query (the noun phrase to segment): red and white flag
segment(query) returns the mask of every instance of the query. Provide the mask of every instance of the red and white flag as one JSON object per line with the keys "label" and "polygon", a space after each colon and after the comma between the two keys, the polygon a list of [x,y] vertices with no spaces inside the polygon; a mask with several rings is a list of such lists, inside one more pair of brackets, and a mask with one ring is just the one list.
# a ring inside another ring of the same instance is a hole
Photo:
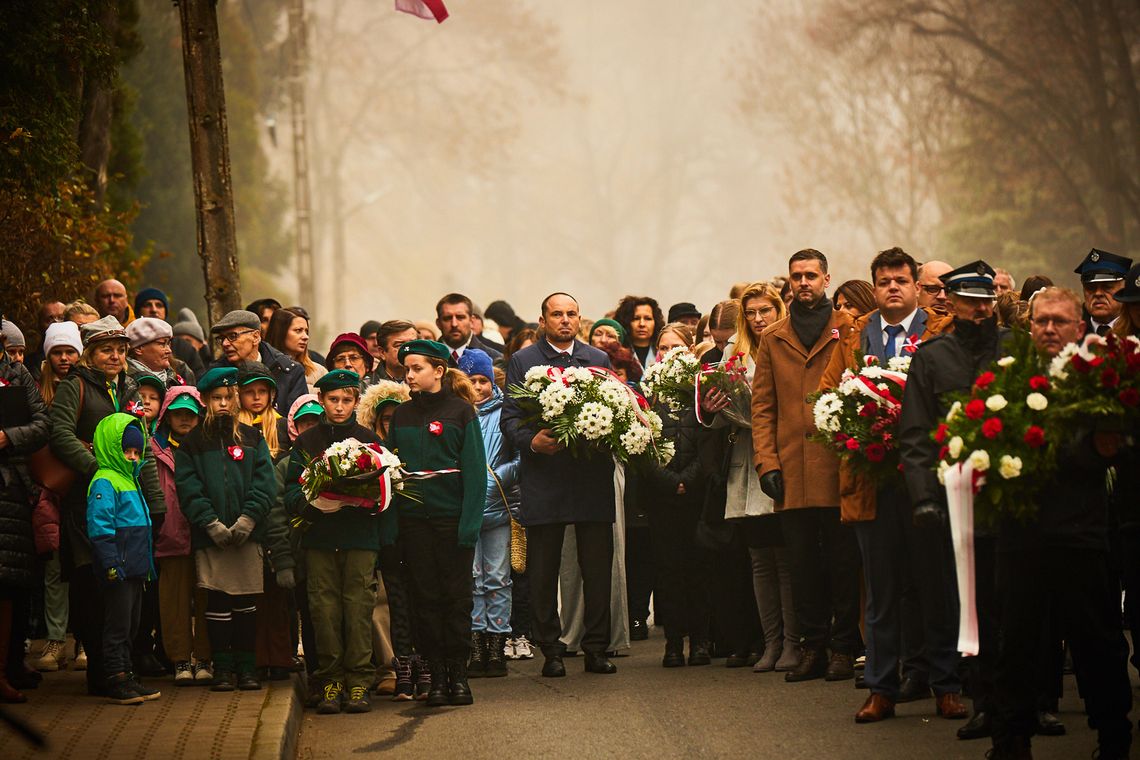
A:
{"label": "red and white flag", "polygon": [[397,11],[408,13],[427,20],[433,19],[440,23],[450,16],[442,0],[395,0],[395,7]]}

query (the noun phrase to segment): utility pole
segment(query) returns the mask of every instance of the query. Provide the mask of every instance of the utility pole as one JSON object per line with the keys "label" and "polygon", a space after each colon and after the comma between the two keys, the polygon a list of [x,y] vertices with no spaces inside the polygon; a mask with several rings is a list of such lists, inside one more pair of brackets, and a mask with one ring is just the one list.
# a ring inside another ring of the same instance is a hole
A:
{"label": "utility pole", "polygon": [[241,308],[240,285],[224,91],[215,0],[177,0],[180,19],[197,224],[198,253],[202,261],[209,321],[212,326],[228,311]]}
{"label": "utility pole", "polygon": [[295,218],[295,249],[297,265],[300,304],[317,316],[315,269],[313,264],[311,214],[311,203],[310,199],[305,86],[307,67],[307,29],[305,23],[304,0],[291,0],[288,15],[290,41],[289,64],[291,126],[293,147]]}

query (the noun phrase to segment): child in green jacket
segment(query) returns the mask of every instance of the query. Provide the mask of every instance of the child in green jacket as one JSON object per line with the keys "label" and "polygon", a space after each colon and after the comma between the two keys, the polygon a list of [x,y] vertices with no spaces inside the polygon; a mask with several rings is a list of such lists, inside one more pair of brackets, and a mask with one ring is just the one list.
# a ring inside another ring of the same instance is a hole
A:
{"label": "child in green jacket", "polygon": [[399,535],[411,587],[417,647],[427,657],[432,675],[427,702],[429,706],[472,704],[473,698],[467,682],[467,660],[470,653],[474,547],[480,535],[486,494],[487,466],[481,429],[474,406],[475,394],[467,375],[447,365],[451,353],[442,343],[419,339],[404,344],[397,355],[407,370],[406,378],[413,400],[398,406],[391,419],[388,440],[410,471],[460,469],[459,473],[448,474],[413,484],[419,496],[415,501],[397,493],[394,505],[398,515]]}

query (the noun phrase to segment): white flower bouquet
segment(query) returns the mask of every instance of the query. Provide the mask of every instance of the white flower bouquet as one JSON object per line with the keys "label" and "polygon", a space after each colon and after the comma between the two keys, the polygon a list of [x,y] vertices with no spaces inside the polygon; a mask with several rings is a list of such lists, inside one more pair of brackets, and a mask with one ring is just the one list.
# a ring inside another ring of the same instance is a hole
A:
{"label": "white flower bouquet", "polygon": [[697,374],[700,369],[700,362],[686,346],[678,346],[668,351],[661,360],[646,369],[641,380],[641,386],[647,396],[653,398],[656,402],[665,404],[671,412],[678,412],[694,404],[694,386]]}
{"label": "white flower bouquet", "polygon": [[507,391],[531,415],[531,419],[551,429],[554,437],[577,456],[585,448],[604,451],[624,463],[649,460],[663,466],[671,460],[674,452],[673,442],[662,439],[662,419],[650,409],[646,400],[604,368],[563,368],[541,365],[528,369],[522,385],[511,386]]}

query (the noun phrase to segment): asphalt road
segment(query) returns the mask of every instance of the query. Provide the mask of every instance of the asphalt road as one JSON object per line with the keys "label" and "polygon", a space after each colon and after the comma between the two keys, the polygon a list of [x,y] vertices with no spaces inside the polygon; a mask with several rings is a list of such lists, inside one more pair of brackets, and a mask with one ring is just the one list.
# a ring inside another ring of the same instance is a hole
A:
{"label": "asphalt road", "polygon": [[[897,717],[878,724],[856,725],[852,718],[868,692],[854,690],[852,682],[786,684],[781,673],[754,674],[750,669],[727,669],[719,659],[710,666],[664,669],[659,665],[663,642],[657,630],[648,642],[635,643],[631,656],[616,659],[619,672],[609,677],[583,673],[581,658],[567,658],[567,678],[540,678],[541,658],[512,664],[507,678],[473,680],[474,706],[428,709],[420,703],[396,703],[376,697],[371,714],[322,716],[306,711],[298,744],[300,760],[392,752],[401,757],[449,757],[510,759],[515,757],[654,758],[759,756],[784,760],[803,758],[924,758],[928,759],[983,758],[990,741],[958,741],[954,732],[961,723],[935,717],[933,699],[898,706]],[[1034,757],[1046,760],[1090,757],[1096,737],[1087,727],[1073,678],[1067,675],[1060,716],[1069,730],[1065,737],[1034,739]]]}

